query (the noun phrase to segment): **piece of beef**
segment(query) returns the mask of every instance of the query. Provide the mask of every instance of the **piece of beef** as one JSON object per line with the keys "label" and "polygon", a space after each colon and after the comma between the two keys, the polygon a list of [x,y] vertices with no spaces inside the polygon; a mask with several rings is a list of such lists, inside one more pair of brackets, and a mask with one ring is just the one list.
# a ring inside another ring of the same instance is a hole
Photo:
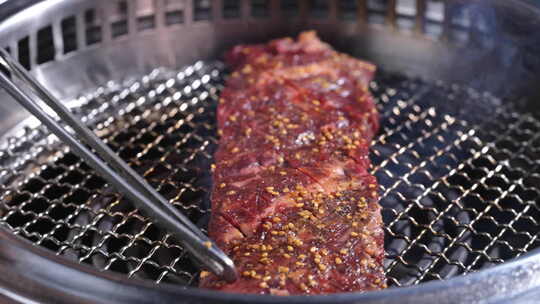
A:
{"label": "piece of beef", "polygon": [[329,46],[319,40],[313,32],[305,32],[295,41],[289,38],[276,40],[264,45],[237,46],[227,56],[227,63],[235,68],[221,95],[218,111],[218,125],[221,138],[215,155],[214,184],[212,195],[212,215],[209,226],[209,235],[234,261],[241,276],[235,283],[227,283],[206,272],[201,273],[201,287],[241,293],[269,293],[279,295],[377,290],[386,286],[383,268],[384,249],[382,224],[375,177],[369,174],[369,144],[378,128],[378,116],[372,97],[367,88],[375,70],[373,65],[336,52]]}

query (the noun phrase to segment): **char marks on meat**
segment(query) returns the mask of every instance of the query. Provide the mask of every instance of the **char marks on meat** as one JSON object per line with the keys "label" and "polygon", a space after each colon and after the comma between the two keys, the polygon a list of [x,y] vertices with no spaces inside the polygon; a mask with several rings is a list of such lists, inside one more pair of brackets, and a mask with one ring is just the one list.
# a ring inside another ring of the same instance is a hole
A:
{"label": "char marks on meat", "polygon": [[376,180],[369,172],[369,145],[378,128],[378,114],[367,86],[375,71],[374,65],[337,52],[319,40],[314,32],[304,32],[295,40],[288,38],[274,40],[267,44],[237,46],[227,53],[226,61],[235,70],[228,79],[219,101],[218,111],[219,147],[215,155],[215,167],[213,172],[212,215],[209,225],[209,236],[235,261],[240,277],[236,282],[226,283],[206,271],[201,274],[200,286],[229,292],[273,294],[277,295],[310,294],[376,290],[386,286],[383,268],[384,250],[383,232]]}

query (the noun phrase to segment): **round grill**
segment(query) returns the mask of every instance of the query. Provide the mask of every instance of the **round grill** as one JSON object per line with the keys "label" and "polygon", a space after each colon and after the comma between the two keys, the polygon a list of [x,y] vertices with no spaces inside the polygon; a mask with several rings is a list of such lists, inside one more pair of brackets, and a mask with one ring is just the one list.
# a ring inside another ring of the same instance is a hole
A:
{"label": "round grill", "polygon": [[[41,2],[28,11],[41,14],[26,34],[15,21],[0,26],[0,36],[9,42],[6,48],[26,67],[33,70],[39,80],[70,105],[71,110],[174,205],[204,230],[209,219],[212,157],[217,145],[215,114],[217,100],[229,71],[219,59],[222,51],[240,42],[263,41],[313,27],[338,49],[375,62],[381,67],[370,87],[376,99],[382,129],[373,141],[371,160],[379,183],[385,228],[385,270],[391,290],[366,294],[364,300],[378,303],[377,294],[387,293],[387,299],[404,290],[394,301],[414,293],[418,304],[435,298],[452,304],[452,298],[440,295],[422,298],[423,285],[406,288],[430,281],[447,280],[440,290],[460,294],[459,302],[490,296],[490,289],[511,294],[493,282],[465,288],[452,289],[456,277],[503,264],[500,269],[540,246],[540,208],[537,203],[540,193],[540,116],[534,105],[510,94],[517,92],[526,97],[533,72],[540,70],[537,42],[519,35],[526,27],[521,23],[508,30],[498,9],[505,8],[509,14],[526,11],[520,1],[494,1],[494,6],[425,0],[365,1],[96,1],[75,1]],[[4,102],[0,105],[0,169],[0,227],[58,255],[63,266],[72,269],[84,264],[105,273],[91,275],[97,279],[115,272],[122,287],[139,283],[165,297],[171,288],[195,302],[241,300],[197,289],[199,269],[179,242],[143,215],[41,125]],[[540,285],[533,279],[538,265],[508,272],[523,289]],[[4,256],[11,254],[0,245],[0,270]],[[508,9],[507,2],[515,2],[516,10]],[[345,300],[355,301],[360,294],[353,294]],[[501,37],[515,39],[507,46]],[[256,299],[271,302],[271,298]]]}

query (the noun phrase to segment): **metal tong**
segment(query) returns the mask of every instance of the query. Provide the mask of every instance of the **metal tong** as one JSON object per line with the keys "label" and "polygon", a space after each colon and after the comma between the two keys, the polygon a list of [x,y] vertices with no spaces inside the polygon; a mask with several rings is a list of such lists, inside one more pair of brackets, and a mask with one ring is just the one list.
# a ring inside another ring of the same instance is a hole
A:
{"label": "metal tong", "polygon": [[[223,252],[184,215],[176,209],[138,174],[132,169],[88,128],[36,80],[15,60],[4,49],[0,49],[0,85],[19,103],[42,122],[53,133],[66,144],[81,158],[120,192],[124,194],[133,204],[178,238],[193,257],[215,274],[229,282],[236,280],[237,274],[233,261]],[[29,91],[52,109],[59,119],[73,130],[73,134],[54,118],[47,113],[30,95]],[[11,80],[18,79],[20,83],[26,86],[25,91]],[[97,155],[92,152],[87,146],[94,150]]]}

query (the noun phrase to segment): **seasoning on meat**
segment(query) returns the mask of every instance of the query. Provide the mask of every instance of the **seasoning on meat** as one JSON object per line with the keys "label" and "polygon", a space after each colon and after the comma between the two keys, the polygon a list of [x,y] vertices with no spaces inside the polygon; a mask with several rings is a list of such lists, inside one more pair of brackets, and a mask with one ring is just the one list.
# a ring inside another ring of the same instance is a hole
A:
{"label": "seasoning on meat", "polygon": [[234,69],[221,95],[218,108],[218,126],[221,135],[213,173],[212,214],[209,226],[209,235],[234,261],[241,276],[235,283],[227,283],[208,273],[201,275],[200,286],[229,292],[273,294],[277,295],[310,294],[376,290],[386,287],[383,270],[384,240],[376,180],[369,172],[370,162],[368,158],[370,141],[378,129],[378,114],[367,86],[375,71],[375,66],[335,51],[328,45],[320,41],[314,32],[303,32],[296,41],[289,38],[274,40],[267,44],[238,46],[227,54],[227,63]]}

